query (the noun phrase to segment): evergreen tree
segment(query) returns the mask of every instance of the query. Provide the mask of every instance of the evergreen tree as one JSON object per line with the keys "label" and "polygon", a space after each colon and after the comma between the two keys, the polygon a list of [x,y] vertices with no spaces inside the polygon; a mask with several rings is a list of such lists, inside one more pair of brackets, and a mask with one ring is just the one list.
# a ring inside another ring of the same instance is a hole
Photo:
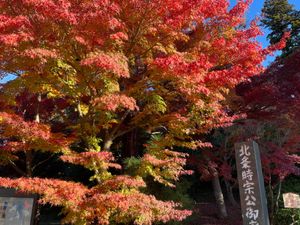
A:
{"label": "evergreen tree", "polygon": [[287,42],[286,47],[283,49],[282,54],[283,57],[290,54],[292,52],[300,45],[300,12],[294,9],[294,6],[288,3],[288,0],[265,0],[263,9],[262,10],[262,17],[263,15],[262,22],[263,26],[271,30],[271,33],[267,36],[271,44],[278,42],[282,37],[285,31],[291,31],[291,38]]}

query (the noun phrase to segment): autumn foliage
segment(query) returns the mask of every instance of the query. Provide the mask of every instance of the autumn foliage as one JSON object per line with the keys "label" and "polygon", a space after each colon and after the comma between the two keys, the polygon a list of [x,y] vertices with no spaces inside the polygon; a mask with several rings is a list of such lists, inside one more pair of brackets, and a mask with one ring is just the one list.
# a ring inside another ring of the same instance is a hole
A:
{"label": "autumn foliage", "polygon": [[[261,33],[254,21],[249,28],[243,28],[245,11],[251,1],[239,1],[230,11],[228,0],[155,0],[151,1],[137,0],[0,0],[0,76],[14,75],[18,78],[1,87],[1,101],[5,102],[0,115],[1,138],[7,140],[1,147],[1,154],[5,154],[11,165],[17,160],[16,151],[30,152],[28,159],[34,151],[43,151],[58,154],[63,161],[82,166],[93,172],[93,185],[87,186],[74,182],[54,179],[34,178],[32,173],[26,173],[30,178],[0,178],[0,186],[17,188],[27,192],[34,192],[41,195],[41,202],[63,207],[64,222],[75,224],[101,224],[118,223],[151,224],[155,221],[181,220],[190,215],[191,211],[181,209],[178,203],[161,201],[143,191],[146,187],[143,178],[149,177],[170,187],[183,174],[189,174],[184,168],[187,155],[176,151],[177,146],[196,150],[209,145],[198,138],[213,128],[229,125],[238,116],[229,114],[224,100],[230,88],[263,70],[261,63],[272,49],[264,50],[254,38]],[[149,134],[159,132],[160,136],[145,143],[144,149],[136,149],[132,156],[139,156],[140,164],[134,176],[123,174],[123,157],[117,154],[117,142],[125,135],[137,129]]]}
{"label": "autumn foliage", "polygon": [[298,142],[300,138],[298,125],[300,117],[299,110],[299,84],[300,86],[299,67],[300,58],[299,50],[297,50],[285,58],[277,59],[261,76],[253,77],[250,82],[245,82],[237,87],[237,92],[242,98],[242,106],[247,114],[251,122],[244,125],[252,128],[252,132],[246,132],[251,136],[262,141],[261,145],[263,149],[263,165],[265,165],[266,179],[270,181],[275,176],[277,180],[282,180],[291,174],[299,174],[298,164],[300,159],[297,155],[299,148]]}

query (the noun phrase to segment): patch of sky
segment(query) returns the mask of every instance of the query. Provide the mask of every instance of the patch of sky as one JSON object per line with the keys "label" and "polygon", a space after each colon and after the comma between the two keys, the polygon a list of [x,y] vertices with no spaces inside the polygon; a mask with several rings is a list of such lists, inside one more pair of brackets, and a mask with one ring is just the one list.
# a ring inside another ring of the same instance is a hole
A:
{"label": "patch of sky", "polygon": [[16,78],[17,77],[11,74],[9,74],[7,75],[2,78],[0,78],[0,84],[2,84],[7,83],[7,82]]}
{"label": "patch of sky", "polygon": [[[263,7],[264,1],[262,0],[253,0],[253,2],[250,6],[246,14],[247,25],[248,23],[248,26],[250,22],[256,18],[261,16],[261,11]],[[268,42],[267,36],[270,32],[269,30],[263,27],[261,27],[263,34],[262,36],[257,37],[257,41],[261,43],[264,48],[266,48],[269,44],[269,40]],[[267,66],[274,61],[274,60],[280,53],[280,51],[276,51],[273,56],[268,56],[264,62],[263,61],[263,66]],[[289,3],[293,5],[294,5],[295,9],[300,9],[300,0],[289,0]],[[232,8],[238,1],[239,0],[230,0],[230,8]]]}

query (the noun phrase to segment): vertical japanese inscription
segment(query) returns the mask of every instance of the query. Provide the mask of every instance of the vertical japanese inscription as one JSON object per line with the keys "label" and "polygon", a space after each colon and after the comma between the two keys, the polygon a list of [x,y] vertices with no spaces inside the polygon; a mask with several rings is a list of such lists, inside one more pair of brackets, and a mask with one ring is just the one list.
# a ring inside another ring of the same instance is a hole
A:
{"label": "vertical japanese inscription", "polygon": [[240,197],[242,210],[243,222],[244,225],[269,225],[269,221],[267,208],[267,204],[265,192],[259,152],[258,145],[253,141],[235,144],[235,148],[237,169],[239,183]]}

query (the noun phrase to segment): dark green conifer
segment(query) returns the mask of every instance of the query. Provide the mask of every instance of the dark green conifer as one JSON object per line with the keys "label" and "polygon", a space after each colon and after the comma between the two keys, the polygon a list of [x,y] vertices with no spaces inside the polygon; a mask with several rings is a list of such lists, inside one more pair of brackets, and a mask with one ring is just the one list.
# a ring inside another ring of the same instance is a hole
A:
{"label": "dark green conifer", "polygon": [[287,42],[286,48],[282,52],[282,57],[286,56],[293,52],[296,48],[300,46],[300,11],[295,10],[293,5],[289,4],[288,0],[265,0],[263,9],[262,10],[262,22],[263,26],[269,29],[272,32],[267,36],[271,44],[273,44],[279,41],[285,31],[291,31],[291,38]]}

